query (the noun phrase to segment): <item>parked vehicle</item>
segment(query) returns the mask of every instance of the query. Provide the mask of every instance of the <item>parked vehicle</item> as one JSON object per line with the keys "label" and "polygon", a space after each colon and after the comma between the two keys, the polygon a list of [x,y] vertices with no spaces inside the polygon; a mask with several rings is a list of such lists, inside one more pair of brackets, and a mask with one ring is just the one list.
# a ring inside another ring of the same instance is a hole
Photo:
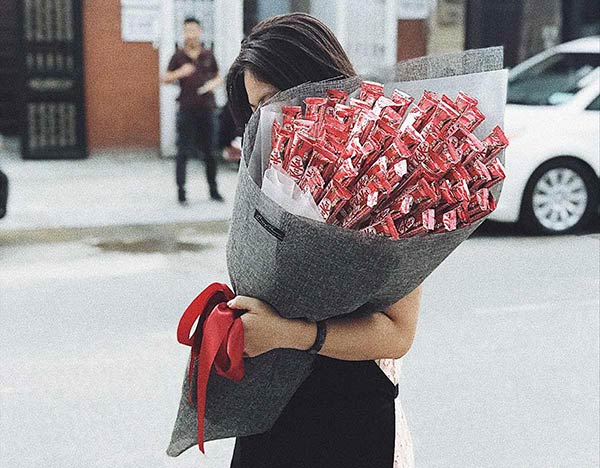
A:
{"label": "parked vehicle", "polygon": [[512,69],[509,74],[508,101],[505,117],[505,126],[510,145],[506,152],[506,178],[497,208],[488,218],[496,221],[520,223],[532,232],[554,234],[571,233],[586,227],[599,214],[600,161],[600,36],[579,39],[559,45],[533,57]]}
{"label": "parked vehicle", "polygon": [[5,173],[0,170],[0,219],[6,215],[7,208],[8,192],[8,178]]}

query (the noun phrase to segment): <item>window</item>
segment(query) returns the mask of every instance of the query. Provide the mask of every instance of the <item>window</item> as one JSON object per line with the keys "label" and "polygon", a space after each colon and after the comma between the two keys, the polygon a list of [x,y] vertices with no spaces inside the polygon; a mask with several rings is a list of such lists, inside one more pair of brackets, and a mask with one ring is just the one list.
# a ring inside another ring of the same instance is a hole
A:
{"label": "window", "polygon": [[578,92],[590,82],[600,70],[600,54],[570,53],[562,53],[553,55],[534,65],[515,76],[509,81],[508,96],[508,102],[513,104],[534,105],[559,105],[568,101]]}

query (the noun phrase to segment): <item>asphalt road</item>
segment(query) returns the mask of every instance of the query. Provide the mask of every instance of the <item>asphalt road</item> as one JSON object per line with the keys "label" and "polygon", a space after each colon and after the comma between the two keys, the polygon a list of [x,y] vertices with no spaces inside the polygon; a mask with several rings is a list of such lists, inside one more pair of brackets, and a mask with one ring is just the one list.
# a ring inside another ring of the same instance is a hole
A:
{"label": "asphalt road", "polygon": [[[178,344],[174,335],[180,314],[196,294],[211,281],[228,281],[224,254],[225,230],[182,227],[175,229],[143,229],[90,233],[56,239],[0,242],[0,466],[14,468],[99,468],[228,467],[233,440],[207,442],[205,457],[194,447],[173,460],[165,454],[179,399],[189,349]],[[516,235],[510,230],[485,230],[464,243],[426,281],[423,305],[413,346],[403,360],[400,398],[411,429],[417,468],[504,468],[591,468],[599,465],[599,234],[553,238]]]}

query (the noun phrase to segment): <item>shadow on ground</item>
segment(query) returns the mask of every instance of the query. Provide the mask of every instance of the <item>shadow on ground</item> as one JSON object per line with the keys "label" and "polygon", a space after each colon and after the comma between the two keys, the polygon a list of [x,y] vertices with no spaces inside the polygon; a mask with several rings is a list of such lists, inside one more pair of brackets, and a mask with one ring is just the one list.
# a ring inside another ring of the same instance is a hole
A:
{"label": "shadow on ground", "polygon": [[[517,224],[495,222],[490,220],[486,220],[482,224],[472,235],[471,237],[549,237],[544,235],[531,234],[527,232]],[[600,233],[600,217],[598,220],[585,230],[575,235],[588,235]]]}

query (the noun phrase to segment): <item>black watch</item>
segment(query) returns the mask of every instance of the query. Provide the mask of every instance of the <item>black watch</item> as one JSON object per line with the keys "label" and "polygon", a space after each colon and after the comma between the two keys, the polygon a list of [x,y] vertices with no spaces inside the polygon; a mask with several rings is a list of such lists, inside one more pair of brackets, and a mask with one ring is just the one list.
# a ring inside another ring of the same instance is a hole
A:
{"label": "black watch", "polygon": [[311,347],[307,351],[311,354],[317,354],[321,349],[325,341],[326,333],[327,332],[325,320],[321,320],[316,322],[317,326],[317,332],[315,341]]}

